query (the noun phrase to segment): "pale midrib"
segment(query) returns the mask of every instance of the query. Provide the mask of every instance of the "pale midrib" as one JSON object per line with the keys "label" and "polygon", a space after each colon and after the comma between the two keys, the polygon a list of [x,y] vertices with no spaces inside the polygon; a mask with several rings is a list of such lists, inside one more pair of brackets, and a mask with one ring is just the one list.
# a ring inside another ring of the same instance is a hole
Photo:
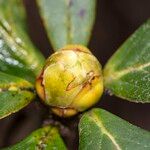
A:
{"label": "pale midrib", "polygon": [[[53,132],[54,128],[49,129],[47,132],[46,130],[44,134],[39,140],[38,138],[39,141],[36,146],[37,150],[41,150],[45,148],[42,146],[48,144],[46,143],[48,139],[53,138],[51,137]],[[49,141],[50,141],[50,140],[49,139]]]}
{"label": "pale midrib", "polygon": [[112,142],[115,146],[117,150],[122,150],[118,143],[117,143],[115,139],[111,134],[111,133],[108,132],[106,128],[105,128],[103,124],[98,117],[94,114],[89,118],[93,119],[91,120],[94,121],[98,127],[100,127],[101,132],[109,137]]}
{"label": "pale midrib", "polygon": [[67,44],[71,44],[72,43],[71,30],[72,32],[71,19],[71,12],[70,14],[71,9],[69,5],[70,1],[71,0],[68,0],[67,3],[67,16],[66,14],[67,18]]}
{"label": "pale midrib", "polygon": [[139,66],[134,68],[132,67],[130,67],[124,70],[116,72],[111,72],[111,76],[110,74],[106,76],[108,77],[112,77],[110,78],[116,80],[127,74],[131,72],[143,70],[145,68],[150,66],[150,62],[148,62],[148,63],[140,65]]}

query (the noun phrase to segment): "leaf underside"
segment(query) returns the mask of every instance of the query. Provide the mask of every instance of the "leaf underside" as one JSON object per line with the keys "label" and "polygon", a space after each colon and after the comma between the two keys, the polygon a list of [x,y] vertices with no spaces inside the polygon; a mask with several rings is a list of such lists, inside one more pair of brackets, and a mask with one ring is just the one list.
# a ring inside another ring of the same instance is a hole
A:
{"label": "leaf underside", "polygon": [[105,85],[106,89],[110,91],[110,93],[114,94],[124,99],[126,99],[130,101],[135,102],[149,103],[150,101],[150,19],[138,29],[118,50],[110,59],[106,65],[104,69],[104,77]]}
{"label": "leaf underside", "polygon": [[9,115],[18,111],[27,105],[35,98],[34,89],[32,85],[29,82],[17,77],[0,72],[0,119],[1,119]]}
{"label": "leaf underside", "polygon": [[116,116],[102,109],[93,109],[93,110],[83,115],[83,116],[80,121],[79,128],[79,135],[80,139],[79,144],[79,149],[82,150],[126,150],[124,149],[131,150],[149,150],[150,148],[150,132],[144,130],[135,126]]}
{"label": "leaf underside", "polygon": [[42,55],[32,43],[28,35],[27,22],[26,14],[25,11],[22,0],[0,0],[0,71],[2,71],[6,73],[18,76],[26,79],[32,82],[34,82],[35,78],[41,69],[44,63],[44,58]]}
{"label": "leaf underside", "polygon": [[66,150],[66,148],[56,128],[48,126],[49,127],[44,127],[33,132],[33,133],[23,140],[15,145],[4,149],[5,150]]}
{"label": "leaf underside", "polygon": [[95,18],[95,14],[96,0],[45,0],[37,0],[41,16],[49,37],[54,48],[54,50],[57,50],[63,47],[68,44],[81,44],[86,46],[88,44],[91,32]]}

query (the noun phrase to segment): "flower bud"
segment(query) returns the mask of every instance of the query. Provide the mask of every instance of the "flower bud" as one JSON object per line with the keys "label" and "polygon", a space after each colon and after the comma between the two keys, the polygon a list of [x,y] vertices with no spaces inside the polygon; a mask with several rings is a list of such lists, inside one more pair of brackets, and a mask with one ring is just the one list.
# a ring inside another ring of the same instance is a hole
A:
{"label": "flower bud", "polygon": [[103,92],[103,79],[102,75],[101,66],[98,61],[86,47],[78,45],[68,45],[51,55],[47,60],[42,72],[36,81],[36,86],[37,92],[40,97],[47,105],[51,106],[53,112],[59,116],[68,117],[72,116],[87,109],[93,105],[98,101],[101,96]]}

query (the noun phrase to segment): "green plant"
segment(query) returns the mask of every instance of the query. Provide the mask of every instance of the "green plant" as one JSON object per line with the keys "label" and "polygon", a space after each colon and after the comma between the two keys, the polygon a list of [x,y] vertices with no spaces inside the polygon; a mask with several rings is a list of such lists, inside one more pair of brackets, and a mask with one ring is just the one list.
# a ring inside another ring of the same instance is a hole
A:
{"label": "green plant", "polygon": [[[87,46],[94,21],[95,13],[96,0],[86,0],[82,1],[78,0],[74,1],[70,0],[66,1],[54,0],[37,0],[37,2],[44,25],[55,51],[60,50],[56,53],[60,56],[56,58],[53,54],[48,60],[45,67],[45,59],[42,55],[31,42],[27,32],[27,28],[26,13],[21,0],[1,0],[0,3],[0,119],[18,111],[29,104],[36,97],[35,80],[38,77],[36,85],[39,95],[45,102],[45,92],[50,92],[45,90],[41,84],[43,81],[43,77],[47,79],[43,74],[45,72],[45,68],[62,58],[62,51],[68,49],[66,47],[62,50],[63,47],[69,44],[76,44],[74,45],[69,47],[69,50],[78,50],[82,53],[87,53],[91,55],[89,50],[81,46],[75,46],[78,44]],[[103,70],[103,77],[95,81],[99,85],[103,85],[102,78],[104,78],[104,88],[110,91],[109,92],[126,100],[138,103],[150,103],[150,20],[149,20],[139,28],[117,51],[109,60]],[[133,125],[102,109],[99,108],[93,109],[82,115],[79,126],[79,150],[90,149],[115,149],[119,150],[124,149],[150,149],[150,133]],[[6,149],[67,149],[56,127],[50,125],[36,131],[19,143]],[[61,110],[68,109],[68,100],[70,102],[69,95],[63,93],[63,96],[66,96],[65,100],[66,104],[59,103],[51,103],[47,102],[50,106],[54,106]],[[51,80],[47,87],[52,89],[52,83],[56,89],[53,94],[53,100],[57,91],[61,92],[62,82],[54,84]],[[102,89],[98,88],[99,93],[94,100],[91,96],[90,101],[95,100],[92,103],[79,111],[87,109],[97,101],[97,97],[100,97]],[[74,115],[80,106],[82,96],[87,95],[87,90],[78,100],[75,110],[71,115]],[[63,77],[66,82],[70,75],[62,73],[60,77]],[[50,68],[49,73],[50,71],[58,73],[60,70],[54,66],[55,68]],[[63,62],[69,58],[64,52],[63,54]],[[88,65],[87,61],[91,61],[91,59],[87,60],[87,56],[83,56],[86,65]],[[101,71],[98,66],[98,75],[102,76]],[[89,97],[85,101],[84,105],[89,102]],[[56,114],[61,115],[57,111],[53,110]],[[38,76],[42,71],[42,76]],[[83,78],[84,84],[86,79]],[[84,66],[83,70],[87,70]],[[77,81],[77,85],[81,85]],[[80,81],[80,75],[78,80]]]}

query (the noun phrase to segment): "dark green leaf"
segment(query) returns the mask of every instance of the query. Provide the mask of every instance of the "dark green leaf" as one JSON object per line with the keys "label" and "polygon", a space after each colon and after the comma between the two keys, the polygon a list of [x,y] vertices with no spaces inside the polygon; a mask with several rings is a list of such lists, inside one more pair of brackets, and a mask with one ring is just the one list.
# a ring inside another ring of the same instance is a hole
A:
{"label": "dark green leaf", "polygon": [[42,18],[45,26],[47,30],[48,34],[49,37],[55,50],[59,49],[68,44],[81,44],[86,46],[88,43],[95,18],[95,12],[96,0],[45,0],[37,0]]}
{"label": "dark green leaf", "polygon": [[0,0],[0,71],[1,71],[24,78],[30,81],[34,82],[36,74],[37,75],[38,74],[42,67],[44,62],[44,59],[40,52],[33,45],[27,33],[27,20],[25,10],[22,3],[23,3],[22,0]]}
{"label": "dark green leaf", "polygon": [[23,140],[19,143],[9,148],[4,149],[7,150],[66,150],[66,148],[59,134],[57,129],[53,127],[46,127],[42,128],[34,132],[29,136]]}
{"label": "dark green leaf", "polygon": [[79,130],[79,134],[80,138],[79,147],[80,150],[149,150],[150,148],[150,132],[144,130],[137,127],[106,111],[102,109],[94,109],[88,113],[84,114],[80,121]]}
{"label": "dark green leaf", "polygon": [[18,111],[27,105],[33,100],[35,96],[34,92],[34,88],[33,87],[29,82],[17,77],[0,72],[0,119],[5,117],[9,115]]}
{"label": "dark green leaf", "polygon": [[111,58],[106,65],[104,69],[104,79],[106,88],[110,91],[110,93],[114,94],[124,99],[135,102],[141,102],[143,103],[150,102],[150,20],[149,20],[143,25],[128,39]]}

